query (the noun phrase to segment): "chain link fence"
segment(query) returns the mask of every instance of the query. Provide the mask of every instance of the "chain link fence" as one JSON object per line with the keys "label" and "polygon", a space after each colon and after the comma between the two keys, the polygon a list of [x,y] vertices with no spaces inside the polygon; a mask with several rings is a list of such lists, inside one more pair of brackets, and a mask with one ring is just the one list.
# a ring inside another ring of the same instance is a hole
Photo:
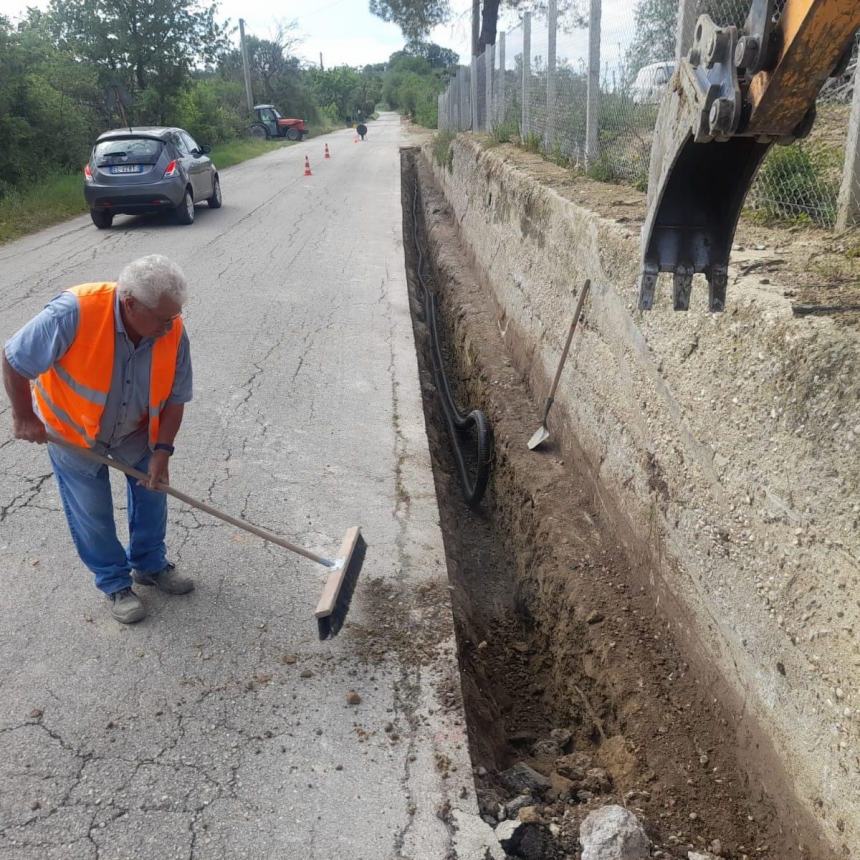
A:
{"label": "chain link fence", "polygon": [[[468,67],[461,67],[440,99],[440,129],[459,131],[471,129],[486,132],[501,140],[518,139],[525,146],[602,181],[628,183],[642,190],[646,189],[653,132],[660,100],[675,68],[677,22],[670,2],[660,21],[643,12],[648,1],[605,0],[591,3],[592,16],[584,18],[575,8],[556,14],[556,4],[550,0],[547,11],[523,14],[520,25],[499,34],[497,43]],[[849,136],[853,103],[856,125],[860,125],[860,94],[854,94],[857,75],[857,50],[845,73],[827,82],[818,100],[816,123],[810,136],[787,147],[775,146],[768,155],[747,198],[747,209],[762,219],[806,221],[827,228],[860,221],[860,158],[857,132]],[[684,26],[692,29],[699,14],[707,13],[719,24],[743,25],[752,0],[683,0]]]}

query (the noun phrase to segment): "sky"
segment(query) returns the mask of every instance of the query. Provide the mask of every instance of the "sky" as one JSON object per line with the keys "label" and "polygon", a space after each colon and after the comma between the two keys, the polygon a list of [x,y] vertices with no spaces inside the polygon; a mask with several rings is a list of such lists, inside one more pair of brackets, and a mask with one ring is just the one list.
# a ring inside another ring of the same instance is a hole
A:
{"label": "sky", "polygon": [[[272,38],[280,25],[296,20],[296,32],[301,40],[294,53],[309,62],[318,63],[321,51],[325,67],[344,64],[358,66],[386,61],[391,54],[403,47],[404,40],[398,26],[382,21],[368,11],[368,0],[292,0],[280,8],[269,0],[219,0],[220,19],[229,18],[235,26],[240,16],[245,19],[246,32],[264,38]],[[450,22],[433,29],[429,40],[459,53],[462,62],[468,62],[470,48],[471,0],[450,0],[452,14]],[[603,3],[603,63],[617,58],[622,43],[632,34],[631,8],[634,4],[629,0],[611,0]],[[587,31],[579,30],[566,35],[559,32],[559,58],[567,53],[573,63],[575,57],[584,57],[587,51]],[[0,0],[0,14],[11,16],[21,15],[27,6],[46,7],[48,0]],[[498,29],[514,29],[519,22],[516,13],[502,11]],[[533,56],[540,53],[541,27],[533,24]],[[514,51],[508,50],[510,60]]]}
{"label": "sky", "polygon": [[[292,0],[282,6],[269,0],[219,0],[219,18],[230,18],[234,26],[242,16],[245,20],[245,31],[266,39],[276,32],[279,24],[295,20],[302,41],[295,52],[304,59],[317,63],[321,51],[325,67],[342,64],[361,65],[386,61],[390,54],[402,48],[404,40],[398,26],[382,21],[368,11],[368,0]],[[431,36],[432,41],[456,51],[465,57],[469,54],[471,0],[451,0],[454,18],[450,24],[436,28]],[[0,0],[0,15],[21,16],[27,6],[47,7],[47,0]]]}

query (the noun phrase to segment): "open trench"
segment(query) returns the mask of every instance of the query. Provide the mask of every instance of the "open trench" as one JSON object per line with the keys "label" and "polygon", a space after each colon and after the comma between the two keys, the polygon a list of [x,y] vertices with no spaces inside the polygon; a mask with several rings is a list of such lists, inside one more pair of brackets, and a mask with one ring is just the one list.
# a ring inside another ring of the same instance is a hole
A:
{"label": "open trench", "polygon": [[[535,858],[580,858],[579,824],[591,810],[613,802],[635,812],[651,837],[653,858],[688,858],[690,852],[707,852],[726,860],[761,858],[792,860],[821,857],[749,777],[745,763],[753,743],[739,753],[736,726],[709,683],[698,676],[671,637],[648,592],[648,558],[630,558],[621,547],[620,524],[606,509],[579,452],[562,450],[551,442],[531,453],[525,443],[539,424],[539,409],[507,355],[498,327],[504,324],[470,268],[449,209],[417,149],[402,152],[404,244],[421,384],[449,575],[471,757],[482,815],[491,823],[518,816],[529,823],[512,856]],[[472,512],[464,502],[431,370],[430,346],[417,275],[411,199],[418,192],[417,234],[440,305],[439,323],[448,375],[460,406],[483,408],[495,427],[492,477],[480,509]],[[546,779],[526,789],[512,768],[524,763]]]}

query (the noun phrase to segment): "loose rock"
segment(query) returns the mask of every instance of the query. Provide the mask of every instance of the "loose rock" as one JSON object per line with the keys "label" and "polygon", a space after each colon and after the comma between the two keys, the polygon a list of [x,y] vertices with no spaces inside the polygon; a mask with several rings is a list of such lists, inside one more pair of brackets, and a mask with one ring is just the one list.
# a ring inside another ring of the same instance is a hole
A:
{"label": "loose rock", "polygon": [[506,814],[508,818],[514,818],[522,808],[533,804],[534,802],[530,794],[522,794],[507,802],[505,805]]}
{"label": "loose rock", "polygon": [[509,843],[514,837],[516,833],[524,824],[518,820],[508,820],[499,824],[495,829],[495,834],[504,849],[508,852]]}
{"label": "loose rock", "polygon": [[544,739],[536,743],[532,749],[532,755],[537,758],[544,758],[555,759],[561,755],[561,748],[557,741],[553,739]]}
{"label": "loose rock", "polygon": [[348,704],[354,706],[360,704],[362,700],[360,695],[354,690],[350,690],[346,695],[346,700]]}
{"label": "loose rock", "polygon": [[591,757],[584,753],[573,753],[558,758],[555,763],[555,770],[563,776],[575,782],[582,782],[585,778],[586,771],[591,768],[593,762]]}
{"label": "loose rock", "polygon": [[564,800],[572,795],[574,788],[574,782],[554,771],[550,776],[550,781],[551,785],[550,792],[550,796],[554,799]]}
{"label": "loose rock", "polygon": [[506,821],[496,828],[495,833],[502,847],[508,856],[528,860],[546,860],[547,856],[552,856],[553,840],[547,828],[540,824],[515,821]]}
{"label": "loose rock", "polygon": [[541,793],[550,787],[550,780],[524,763],[519,763],[499,774],[510,790],[519,793]]}
{"label": "loose rock", "polygon": [[617,805],[607,805],[589,814],[580,827],[580,840],[583,850],[581,860],[646,860],[650,855],[650,842],[637,818],[627,810]]}
{"label": "loose rock", "polygon": [[612,782],[611,778],[606,770],[602,768],[591,768],[586,771],[583,786],[586,790],[592,791],[596,794],[606,793],[612,790]]}
{"label": "loose rock", "polygon": [[517,814],[518,820],[525,824],[534,823],[541,823],[542,819],[538,810],[537,806],[532,805],[521,808]]}
{"label": "loose rock", "polygon": [[561,748],[567,748],[572,739],[572,734],[570,730],[557,728],[551,730],[550,735],[551,738],[556,741]]}

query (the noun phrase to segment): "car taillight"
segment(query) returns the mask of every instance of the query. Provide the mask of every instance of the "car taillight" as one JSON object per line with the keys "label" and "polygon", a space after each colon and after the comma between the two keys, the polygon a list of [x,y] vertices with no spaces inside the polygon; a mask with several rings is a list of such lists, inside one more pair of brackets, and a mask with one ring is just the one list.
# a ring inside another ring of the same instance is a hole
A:
{"label": "car taillight", "polygon": [[94,181],[91,169],[89,164],[86,164],[84,168],[84,173],[85,181],[90,182]]}
{"label": "car taillight", "polygon": [[177,160],[171,160],[167,166],[164,172],[163,177],[173,177],[178,173],[179,169],[179,165]]}

